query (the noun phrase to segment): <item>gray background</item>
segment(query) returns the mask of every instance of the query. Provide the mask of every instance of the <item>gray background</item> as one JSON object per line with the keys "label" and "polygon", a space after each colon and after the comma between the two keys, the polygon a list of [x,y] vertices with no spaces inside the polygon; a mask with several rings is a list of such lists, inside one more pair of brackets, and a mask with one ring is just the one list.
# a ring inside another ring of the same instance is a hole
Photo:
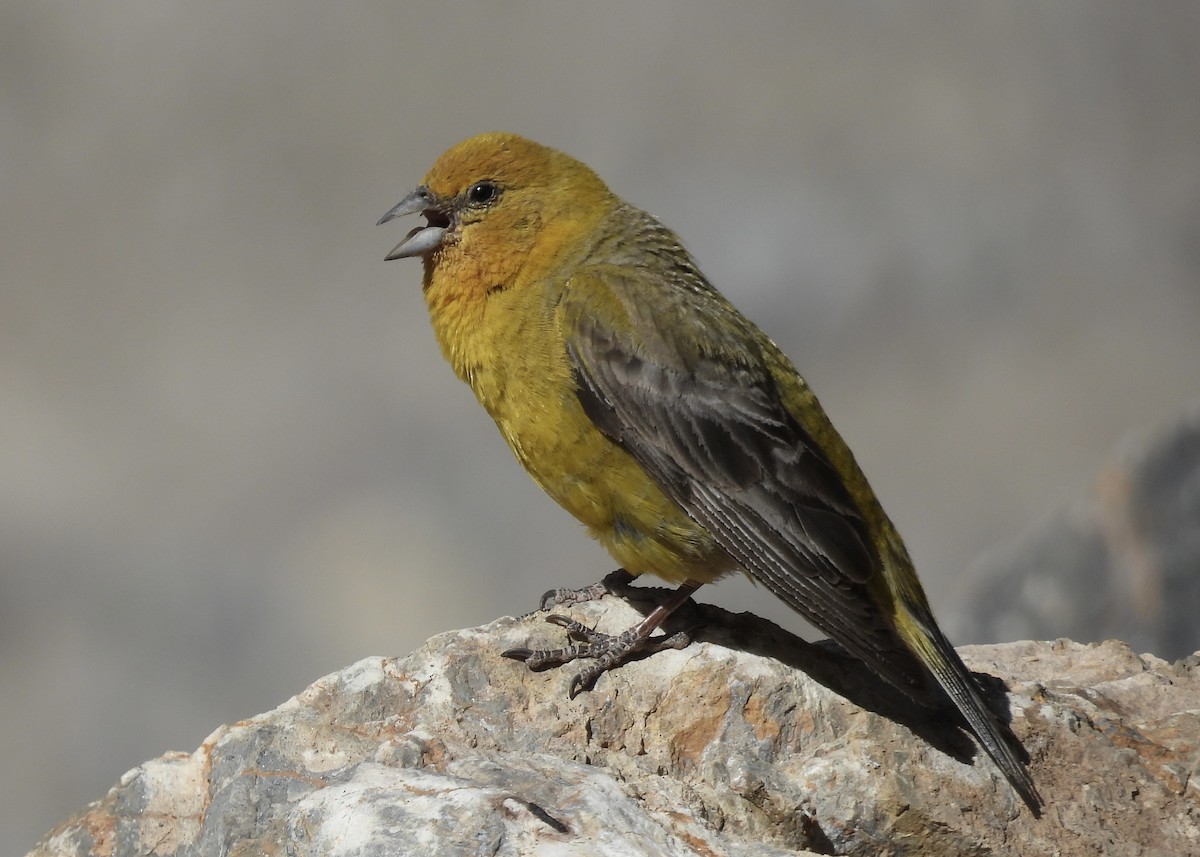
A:
{"label": "gray background", "polygon": [[[276,705],[320,675],[368,654],[406,653],[434,633],[529,609],[546,587],[589,582],[611,568],[608,558],[522,474],[488,420],[439,357],[420,296],[420,264],[381,261],[409,225],[373,226],[448,145],[482,130],[511,129],[570,152],[594,166],[618,193],[659,215],[683,236],[713,280],[792,355],[818,392],[907,539],[943,621],[959,643],[973,638],[956,618],[973,556],[1024,529],[1082,490],[1117,437],[1171,422],[1197,394],[1200,360],[1200,7],[1193,3],[746,3],[605,3],[603,11],[549,4],[7,3],[0,7],[0,819],[0,853],[17,853],[144,758],[197,746],[213,728]],[[707,591],[707,599],[799,625],[740,580]]]}

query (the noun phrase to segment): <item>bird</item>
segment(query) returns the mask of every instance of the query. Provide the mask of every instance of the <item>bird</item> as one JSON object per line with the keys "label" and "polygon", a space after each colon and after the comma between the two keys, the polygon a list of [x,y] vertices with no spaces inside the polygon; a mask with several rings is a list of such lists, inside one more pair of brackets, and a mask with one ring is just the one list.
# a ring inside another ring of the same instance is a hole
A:
{"label": "bird", "polygon": [[809,386],[783,352],[709,282],[675,233],[650,214],[618,198],[591,168],[567,154],[508,132],[489,132],[464,140],[441,154],[418,186],[381,218],[379,225],[408,214],[425,217],[385,258],[422,258],[424,299],[441,352],[495,422],[520,464],[546,493],[572,514],[621,566],[600,585],[581,590],[577,598],[595,597],[646,573],[678,586],[643,621],[619,635],[605,635],[556,614],[548,618],[584,642],[557,650],[504,652],[536,668],[591,658],[568,688],[571,697],[634,654],[687,643],[686,636],[653,633],[701,586],[740,569],[829,636],[886,682],[929,708],[951,703],[1012,788],[1036,816],[1044,802],[1024,764],[1025,751],[984,701],[978,684],[938,625],[909,553],[857,463]]}

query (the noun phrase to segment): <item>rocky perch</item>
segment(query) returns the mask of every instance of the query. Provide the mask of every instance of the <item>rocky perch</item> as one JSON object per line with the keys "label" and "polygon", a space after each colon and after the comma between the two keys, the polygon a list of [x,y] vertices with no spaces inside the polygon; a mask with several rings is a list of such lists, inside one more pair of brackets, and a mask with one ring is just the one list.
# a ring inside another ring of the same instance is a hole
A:
{"label": "rocky perch", "polygon": [[[49,833],[31,855],[728,855],[839,854],[870,855],[1200,855],[1200,658],[1170,664],[1117,643],[1029,642],[964,648],[970,668],[1008,683],[1012,728],[1030,753],[1032,774],[1048,804],[1040,819],[1028,812],[965,732],[915,708],[830,644],[808,644],[756,617],[699,606],[698,642],[627,664],[572,701],[565,696],[570,669],[533,673],[498,654],[509,647],[561,642],[561,631],[535,616],[439,635],[405,658],[369,658],[320,680],[274,710],[216,731],[193,753],[170,753],[130,770],[110,792]],[[571,615],[605,629],[621,629],[639,618],[635,607],[612,597],[571,608]]]}

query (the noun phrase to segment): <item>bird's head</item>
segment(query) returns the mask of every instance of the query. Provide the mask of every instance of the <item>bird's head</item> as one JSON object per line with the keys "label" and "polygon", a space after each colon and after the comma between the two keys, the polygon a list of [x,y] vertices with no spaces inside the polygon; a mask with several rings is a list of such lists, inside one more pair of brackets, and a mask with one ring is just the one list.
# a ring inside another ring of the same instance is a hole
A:
{"label": "bird's head", "polygon": [[477,275],[510,283],[533,262],[548,263],[559,248],[575,246],[574,236],[587,232],[617,201],[592,169],[567,155],[513,134],[496,132],[475,136],[449,149],[439,158],[418,186],[380,219],[379,225],[407,214],[423,214],[427,224],[415,228],[385,257],[389,260],[421,255],[426,263],[426,289],[435,270],[448,269],[461,278],[467,265]]}

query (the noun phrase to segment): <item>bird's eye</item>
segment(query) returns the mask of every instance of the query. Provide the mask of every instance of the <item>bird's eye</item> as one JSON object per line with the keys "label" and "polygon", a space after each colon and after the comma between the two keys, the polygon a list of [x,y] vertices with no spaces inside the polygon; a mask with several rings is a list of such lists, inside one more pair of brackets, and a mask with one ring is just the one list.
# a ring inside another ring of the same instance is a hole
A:
{"label": "bird's eye", "polygon": [[467,199],[473,205],[485,205],[495,200],[500,193],[500,189],[495,183],[488,181],[484,181],[473,184],[467,191]]}

